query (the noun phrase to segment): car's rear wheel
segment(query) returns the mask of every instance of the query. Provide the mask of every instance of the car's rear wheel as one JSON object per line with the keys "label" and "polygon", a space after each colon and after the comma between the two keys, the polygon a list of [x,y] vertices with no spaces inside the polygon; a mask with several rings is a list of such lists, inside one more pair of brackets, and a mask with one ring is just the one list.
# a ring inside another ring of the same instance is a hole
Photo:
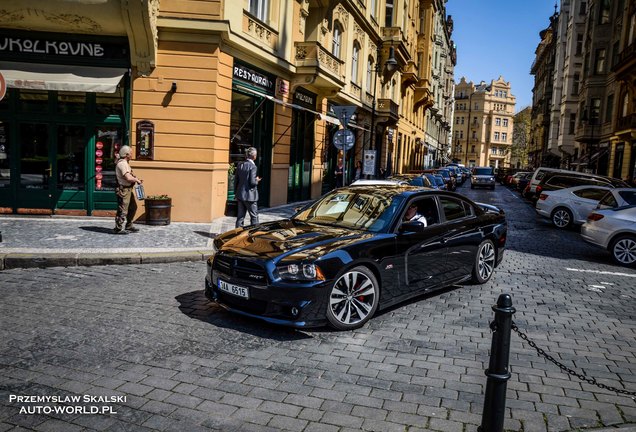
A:
{"label": "car's rear wheel", "polygon": [[372,317],[377,309],[379,300],[379,285],[373,273],[367,267],[359,266],[348,270],[338,278],[332,287],[328,300],[327,311],[327,318],[331,326],[339,330],[349,330],[361,327]]}
{"label": "car's rear wheel", "polygon": [[551,219],[554,226],[560,229],[565,229],[571,227],[573,220],[573,216],[571,211],[564,207],[557,207],[552,213]]}
{"label": "car's rear wheel", "polygon": [[494,243],[490,240],[484,240],[479,246],[475,259],[472,275],[472,280],[474,283],[481,284],[486,283],[492,276],[494,272],[496,257]]}
{"label": "car's rear wheel", "polygon": [[612,241],[609,249],[615,262],[620,265],[627,266],[634,266],[636,263],[636,236],[628,235],[624,235],[618,237]]}

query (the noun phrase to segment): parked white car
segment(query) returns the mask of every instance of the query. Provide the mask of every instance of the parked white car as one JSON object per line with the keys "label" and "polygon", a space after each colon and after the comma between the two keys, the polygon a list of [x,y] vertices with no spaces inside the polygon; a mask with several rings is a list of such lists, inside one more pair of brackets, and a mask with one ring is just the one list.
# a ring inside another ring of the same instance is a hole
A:
{"label": "parked white car", "polygon": [[588,217],[581,229],[581,235],[585,241],[606,249],[610,252],[612,258],[617,264],[625,266],[632,266],[636,265],[636,206],[632,205],[613,209],[598,209],[593,211]]}
{"label": "parked white car", "polygon": [[599,202],[608,192],[609,187],[585,185],[550,191],[542,192],[535,206],[536,212],[540,215],[550,219],[555,227],[562,229],[568,228],[575,224],[582,224],[586,221],[587,215],[595,209]]}
{"label": "parked white car", "polygon": [[598,209],[612,208],[616,208],[625,206],[630,205],[636,205],[636,188],[616,188],[608,191],[606,194],[599,202]]}

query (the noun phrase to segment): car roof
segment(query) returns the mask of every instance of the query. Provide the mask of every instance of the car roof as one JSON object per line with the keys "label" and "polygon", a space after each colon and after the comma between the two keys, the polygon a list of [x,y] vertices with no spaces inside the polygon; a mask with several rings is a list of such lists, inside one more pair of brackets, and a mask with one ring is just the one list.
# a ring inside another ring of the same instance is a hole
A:
{"label": "car roof", "polygon": [[350,186],[373,185],[396,186],[404,184],[404,180],[394,179],[395,180],[387,179],[360,179],[354,181]]}

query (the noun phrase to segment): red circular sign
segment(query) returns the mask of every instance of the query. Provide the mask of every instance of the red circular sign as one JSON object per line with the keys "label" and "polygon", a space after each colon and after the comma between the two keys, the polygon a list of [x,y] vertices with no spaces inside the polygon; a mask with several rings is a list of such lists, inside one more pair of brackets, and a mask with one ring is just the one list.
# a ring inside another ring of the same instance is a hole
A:
{"label": "red circular sign", "polygon": [[101,150],[96,150],[95,154],[96,154],[97,157],[102,157],[103,155],[103,151]]}
{"label": "red circular sign", "polygon": [[103,176],[101,173],[97,173],[95,176],[96,179],[98,180],[102,180]]}
{"label": "red circular sign", "polygon": [[0,99],[1,101],[4,97],[6,93],[6,82],[2,74],[0,72]]}
{"label": "red circular sign", "polygon": [[98,149],[102,149],[104,146],[104,144],[100,141],[99,140],[96,144],[96,148]]}
{"label": "red circular sign", "polygon": [[95,167],[95,171],[98,173],[101,173],[102,171],[102,166],[98,165]]}
{"label": "red circular sign", "polygon": [[103,161],[103,159],[101,158],[96,158],[95,161],[96,165],[101,165]]}

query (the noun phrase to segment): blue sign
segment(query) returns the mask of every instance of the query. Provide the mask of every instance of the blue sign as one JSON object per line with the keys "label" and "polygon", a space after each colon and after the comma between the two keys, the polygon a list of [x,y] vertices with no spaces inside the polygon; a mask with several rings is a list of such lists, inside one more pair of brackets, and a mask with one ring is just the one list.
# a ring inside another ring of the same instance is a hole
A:
{"label": "blue sign", "polygon": [[337,149],[347,151],[354,147],[355,141],[355,135],[351,130],[347,129],[342,129],[337,131],[334,135],[333,142],[334,145]]}

